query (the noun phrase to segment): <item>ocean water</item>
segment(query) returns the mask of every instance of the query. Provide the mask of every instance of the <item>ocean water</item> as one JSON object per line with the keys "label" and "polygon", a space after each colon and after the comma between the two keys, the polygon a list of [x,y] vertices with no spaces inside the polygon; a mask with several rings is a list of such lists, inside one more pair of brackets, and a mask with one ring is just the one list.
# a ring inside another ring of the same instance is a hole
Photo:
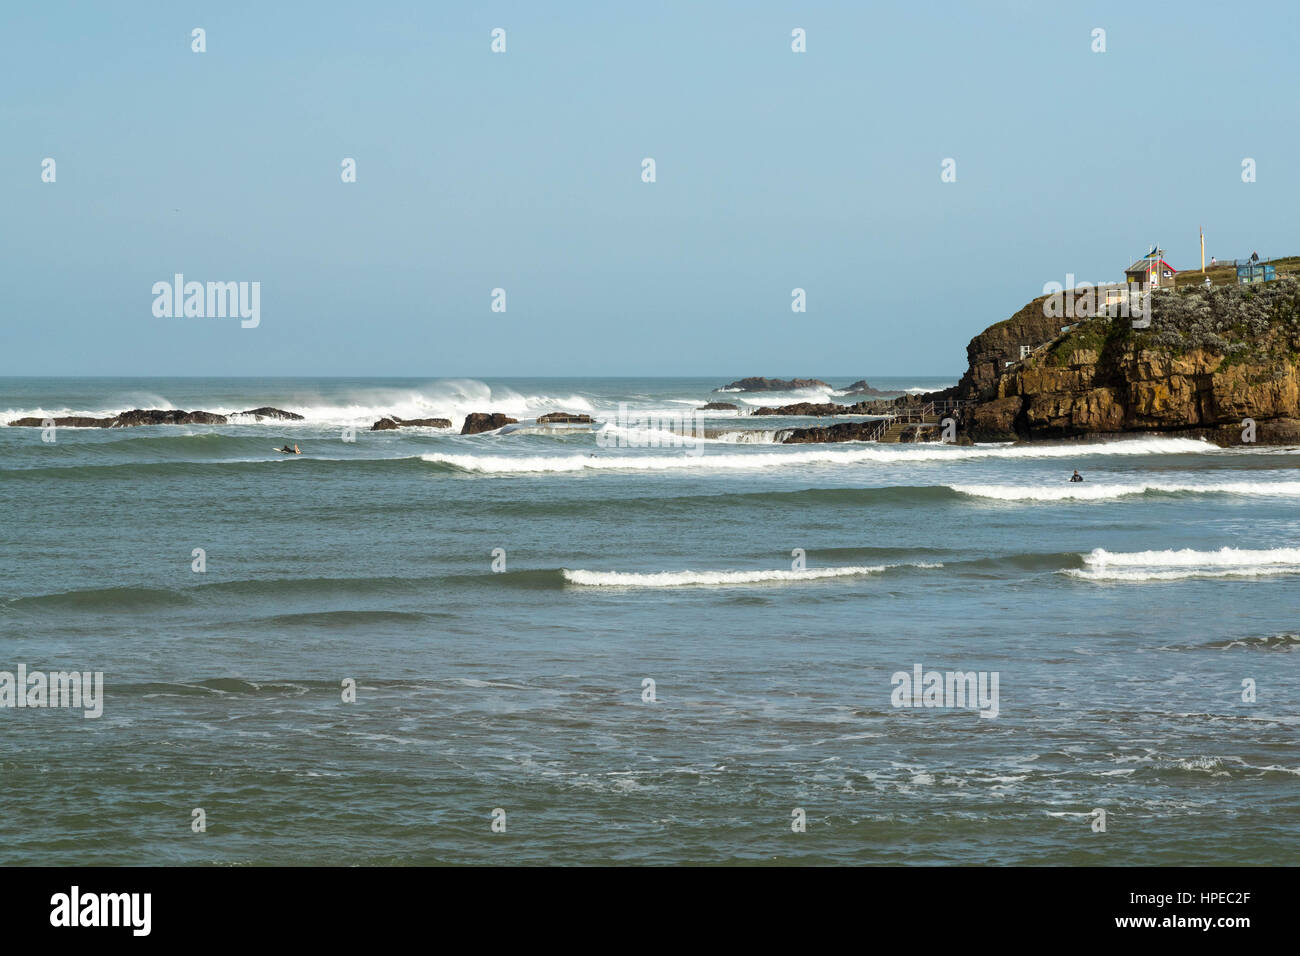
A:
{"label": "ocean water", "polygon": [[[718,379],[357,380],[0,380],[0,419],[166,407],[230,412],[269,404],[306,414],[307,422],[99,429],[0,428],[0,670],[104,672],[103,716],[68,708],[0,708],[0,864],[1294,864],[1300,861],[1300,674],[1300,484],[1298,448],[1228,450],[1168,437],[1051,445],[775,445],[773,431],[798,422],[709,412],[702,442],[665,447],[665,422],[622,422],[618,410],[662,418],[716,399],[753,405],[828,396],[712,395]],[[896,707],[894,674],[933,671],[997,674],[996,717],[970,707]],[[517,428],[468,437],[436,429],[365,431],[382,414],[460,419],[469,411],[501,411],[525,421],[552,410],[592,414],[594,428]],[[954,379],[881,379],[881,387],[939,388]],[[288,440],[305,451],[292,459],[272,450]]]}

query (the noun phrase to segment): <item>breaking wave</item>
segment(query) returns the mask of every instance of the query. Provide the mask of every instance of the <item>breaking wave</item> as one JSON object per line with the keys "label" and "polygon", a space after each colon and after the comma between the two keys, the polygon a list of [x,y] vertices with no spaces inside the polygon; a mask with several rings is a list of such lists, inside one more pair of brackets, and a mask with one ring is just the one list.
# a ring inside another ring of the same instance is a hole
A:
{"label": "breaking wave", "polygon": [[1215,551],[1201,551],[1190,549],[1134,552],[1111,552],[1098,548],[1083,557],[1085,567],[1078,569],[1066,569],[1060,573],[1091,581],[1156,581],[1192,578],[1256,578],[1300,573],[1300,548],[1281,548],[1254,550],[1225,547]]}
{"label": "breaking wave", "polygon": [[750,571],[698,571],[690,570],[647,573],[613,572],[563,569],[562,573],[565,581],[570,584],[593,587],[652,588],[670,588],[694,586],[730,586],[775,583],[789,583],[843,577],[855,577],[881,573],[895,567],[942,568],[942,563],[918,563],[911,565],[883,565],[810,568],[803,570],[766,569]]}
{"label": "breaking wave", "polygon": [[1300,481],[1249,482],[1245,480],[1213,483],[1156,482],[1121,484],[1062,483],[1057,485],[951,485],[952,490],[963,495],[1009,501],[1060,501],[1073,500],[1084,501],[1107,500],[1147,494],[1219,494],[1300,497]]}
{"label": "breaking wave", "polygon": [[574,473],[590,471],[662,471],[702,469],[755,470],[804,465],[855,465],[865,463],[900,463],[995,458],[1018,459],[1077,458],[1081,456],[1177,454],[1213,454],[1221,449],[1201,440],[1169,438],[1055,445],[1000,445],[960,446],[933,444],[914,446],[893,446],[864,443],[833,447],[788,446],[745,453],[706,452],[700,444],[668,454],[639,454],[610,450],[588,455],[516,455],[422,454],[423,461],[483,474]]}

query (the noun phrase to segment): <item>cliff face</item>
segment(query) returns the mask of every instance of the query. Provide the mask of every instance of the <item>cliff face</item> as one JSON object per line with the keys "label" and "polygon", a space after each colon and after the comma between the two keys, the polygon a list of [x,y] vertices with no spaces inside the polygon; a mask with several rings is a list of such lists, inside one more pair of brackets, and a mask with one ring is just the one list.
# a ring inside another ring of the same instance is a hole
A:
{"label": "cliff face", "polygon": [[[1211,291],[1196,289],[1154,295],[1150,329],[1132,329],[1129,318],[1087,318],[1061,333],[1062,319],[1045,317],[1041,298],[974,339],[967,350],[972,362],[960,388],[975,404],[962,419],[965,432],[976,441],[1065,438],[1098,433],[1159,432],[1211,438],[1221,444],[1239,444],[1248,434],[1243,419],[1256,421],[1254,439],[1262,443],[1300,442],[1300,282],[1288,278],[1260,287],[1222,287]],[[1037,345],[1030,336],[1036,331],[1048,337],[1031,357],[1006,368],[1007,355],[1021,344]],[[1035,310],[1045,323],[1037,323],[1025,310]]]}
{"label": "cliff face", "polygon": [[1009,318],[995,324],[973,338],[967,346],[968,368],[957,386],[956,393],[962,398],[973,399],[988,391],[1004,371],[1006,362],[1019,359],[1020,345],[1038,346],[1052,340],[1070,320],[1049,317],[1044,307],[1045,296],[1032,301]]}

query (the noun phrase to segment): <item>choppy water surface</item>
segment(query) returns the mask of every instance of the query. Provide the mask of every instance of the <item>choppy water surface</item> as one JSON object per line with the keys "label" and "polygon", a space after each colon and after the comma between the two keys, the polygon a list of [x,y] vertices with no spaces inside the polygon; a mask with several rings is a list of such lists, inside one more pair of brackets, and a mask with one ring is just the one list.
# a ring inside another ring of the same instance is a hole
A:
{"label": "choppy water surface", "polygon": [[[1177,438],[1050,446],[772,445],[770,431],[795,422],[712,412],[701,448],[627,447],[638,428],[619,428],[617,408],[662,416],[720,399],[750,406],[829,397],[711,395],[719,379],[474,381],[0,380],[0,422],[27,415],[108,414],[137,406],[230,412],[269,404],[306,414],[307,422],[101,430],[0,428],[0,669],[104,671],[103,717],[56,709],[0,709],[3,863],[933,863],[1292,864],[1298,862],[1300,502],[1297,449],[1226,450]],[[998,673],[998,710],[893,707],[892,674],[924,670]],[[366,432],[378,416],[462,418],[469,411],[502,411],[525,422],[551,410],[593,414],[596,427],[462,436],[442,430]],[[929,388],[947,381],[898,379],[881,386]],[[207,833],[190,830],[195,807],[207,812]],[[340,700],[345,678],[358,682],[356,703]],[[288,440],[306,453],[289,459],[272,450]],[[806,812],[807,832],[790,831],[794,808]],[[490,829],[495,808],[506,810],[506,833]],[[194,548],[205,550],[206,572],[192,571]],[[1092,831],[1095,809],[1107,811],[1105,833]]]}

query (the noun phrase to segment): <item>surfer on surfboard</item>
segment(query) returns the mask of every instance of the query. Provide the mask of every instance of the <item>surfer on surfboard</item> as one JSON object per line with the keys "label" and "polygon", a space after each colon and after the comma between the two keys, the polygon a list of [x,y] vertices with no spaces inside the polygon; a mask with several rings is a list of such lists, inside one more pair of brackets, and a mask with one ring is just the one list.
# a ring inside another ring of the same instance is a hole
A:
{"label": "surfer on surfboard", "polygon": [[287,443],[282,447],[277,450],[286,454],[301,454],[301,451],[296,443],[295,443],[291,449]]}

